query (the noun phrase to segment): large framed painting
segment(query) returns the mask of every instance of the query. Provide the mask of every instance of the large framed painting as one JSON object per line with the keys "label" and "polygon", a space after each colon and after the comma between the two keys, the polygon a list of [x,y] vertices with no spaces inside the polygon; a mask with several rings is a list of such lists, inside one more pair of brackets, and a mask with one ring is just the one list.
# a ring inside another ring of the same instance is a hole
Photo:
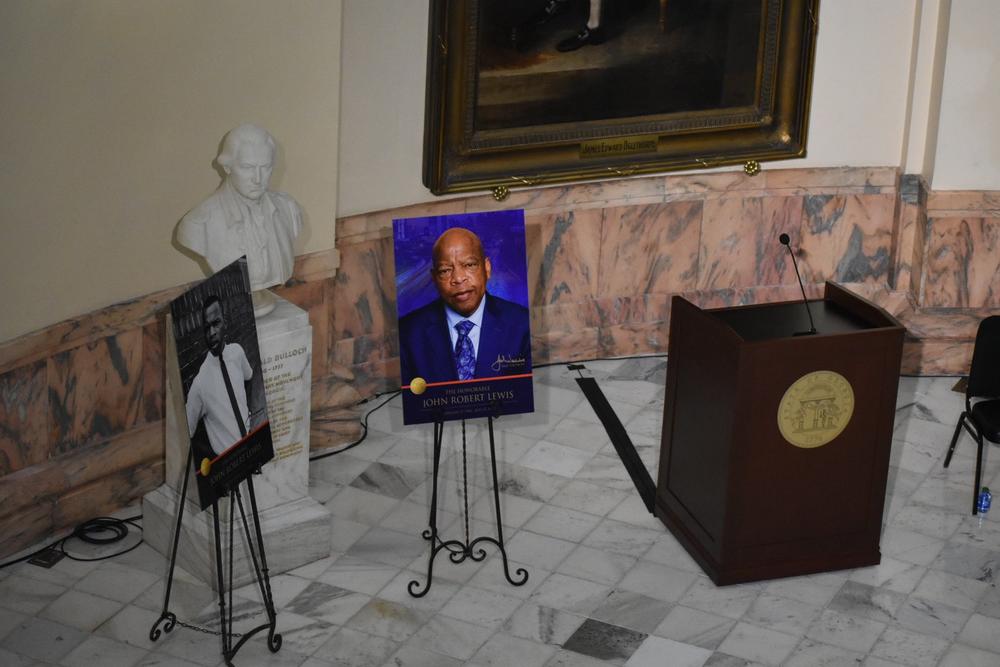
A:
{"label": "large framed painting", "polygon": [[563,182],[804,157],[819,0],[431,0],[424,152],[424,184],[436,194]]}

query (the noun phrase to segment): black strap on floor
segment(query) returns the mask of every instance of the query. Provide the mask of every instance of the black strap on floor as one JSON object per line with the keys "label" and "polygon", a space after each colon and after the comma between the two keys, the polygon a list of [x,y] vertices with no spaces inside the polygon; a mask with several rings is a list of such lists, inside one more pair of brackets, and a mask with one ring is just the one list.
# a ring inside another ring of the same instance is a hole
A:
{"label": "black strap on floor", "polygon": [[606,430],[609,437],[649,512],[654,514],[655,485],[648,471],[639,456],[624,427],[594,379],[590,377],[578,377],[576,381]]}

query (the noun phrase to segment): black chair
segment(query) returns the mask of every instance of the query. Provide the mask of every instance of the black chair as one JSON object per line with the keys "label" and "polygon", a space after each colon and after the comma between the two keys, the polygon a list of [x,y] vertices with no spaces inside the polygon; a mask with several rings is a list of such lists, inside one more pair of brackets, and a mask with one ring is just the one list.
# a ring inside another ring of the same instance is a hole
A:
{"label": "black chair", "polygon": [[977,514],[977,499],[981,486],[984,439],[1000,445],[1000,314],[984,318],[978,327],[971,366],[966,389],[965,408],[958,422],[943,467],[948,467],[958,439],[963,427],[977,442],[978,447],[973,499],[973,515]]}

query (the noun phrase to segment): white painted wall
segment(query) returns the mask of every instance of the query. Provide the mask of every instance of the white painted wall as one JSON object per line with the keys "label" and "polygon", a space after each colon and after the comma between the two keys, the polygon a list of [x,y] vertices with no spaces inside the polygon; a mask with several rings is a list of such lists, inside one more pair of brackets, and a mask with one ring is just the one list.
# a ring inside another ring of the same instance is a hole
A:
{"label": "white painted wall", "polygon": [[1000,3],[996,0],[952,0],[948,44],[945,59],[940,118],[936,146],[936,158],[930,184],[934,190],[1000,190],[1000,37]]}
{"label": "white painted wall", "polygon": [[246,121],[268,127],[279,143],[279,156],[271,187],[289,191],[302,205],[307,219],[298,252],[333,248],[337,193],[337,149],[341,0],[259,0],[251,4],[241,0],[3,0],[0,6],[0,283],[3,287],[0,341],[118,302],[203,277],[198,265],[171,245],[174,227],[183,214],[214,190],[221,178],[211,165],[224,132]]}

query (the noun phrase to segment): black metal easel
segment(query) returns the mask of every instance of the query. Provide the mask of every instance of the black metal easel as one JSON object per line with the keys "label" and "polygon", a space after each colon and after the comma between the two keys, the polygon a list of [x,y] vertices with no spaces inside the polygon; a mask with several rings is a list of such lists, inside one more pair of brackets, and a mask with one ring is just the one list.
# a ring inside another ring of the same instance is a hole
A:
{"label": "black metal easel", "polygon": [[[251,532],[238,483],[226,491],[225,495],[229,495],[228,557],[229,605],[227,611],[220,524],[217,498],[212,504],[220,614],[220,632],[222,643],[222,652],[226,665],[233,665],[232,659],[247,640],[259,632],[268,630],[267,647],[274,654],[282,645],[281,635],[276,633],[276,613],[269,578],[259,516],[251,474],[245,477],[254,527],[254,536]],[[239,508],[240,518],[268,621],[244,633],[233,633],[233,551],[234,515],[235,507]],[[155,642],[161,635],[160,624],[165,622],[162,631],[170,633],[178,622],[175,614],[169,611],[170,596],[188,484],[192,463],[192,452],[189,448],[182,489],[180,494],[163,607],[160,616],[150,628],[149,639]],[[180,622],[183,626],[201,630],[201,628]],[[240,637],[239,641],[233,644],[233,637]],[[256,551],[253,545],[256,536]]]}
{"label": "black metal easel", "polygon": [[443,436],[444,421],[434,421],[434,436],[432,497],[429,520],[429,528],[423,531],[422,537],[431,542],[431,549],[428,560],[427,581],[423,590],[418,592],[419,583],[416,579],[409,582],[408,591],[411,596],[419,598],[427,594],[431,586],[434,560],[438,553],[443,549],[449,550],[449,559],[456,564],[461,563],[467,558],[477,562],[484,560],[487,554],[483,547],[475,548],[480,542],[488,542],[497,546],[501,555],[505,577],[509,583],[515,586],[522,586],[528,580],[528,572],[523,568],[518,568],[516,573],[521,579],[516,582],[511,576],[504,541],[500,505],[493,425],[493,416],[488,416],[488,424],[490,453],[497,533],[497,537],[483,536],[470,540],[468,494],[468,484],[465,419],[462,420],[462,490],[465,519],[465,541],[453,539],[444,541],[439,537],[436,519],[437,507],[438,480]]}

